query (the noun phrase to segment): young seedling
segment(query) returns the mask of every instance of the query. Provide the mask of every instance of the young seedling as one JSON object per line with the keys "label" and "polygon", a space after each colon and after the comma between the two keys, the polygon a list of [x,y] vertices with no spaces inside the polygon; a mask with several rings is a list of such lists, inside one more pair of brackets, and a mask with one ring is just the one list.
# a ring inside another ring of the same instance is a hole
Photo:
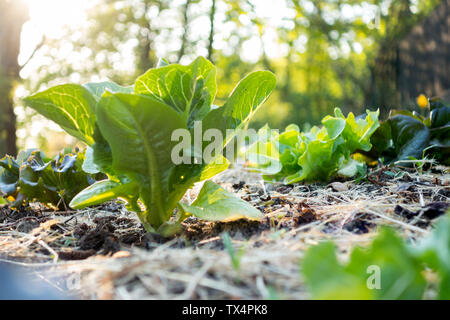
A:
{"label": "young seedling", "polygon": [[240,269],[241,259],[243,255],[245,252],[245,246],[241,246],[238,250],[235,249],[232,243],[232,241],[228,233],[226,232],[222,234],[222,240],[225,247],[230,257],[232,264],[233,268],[238,272]]}

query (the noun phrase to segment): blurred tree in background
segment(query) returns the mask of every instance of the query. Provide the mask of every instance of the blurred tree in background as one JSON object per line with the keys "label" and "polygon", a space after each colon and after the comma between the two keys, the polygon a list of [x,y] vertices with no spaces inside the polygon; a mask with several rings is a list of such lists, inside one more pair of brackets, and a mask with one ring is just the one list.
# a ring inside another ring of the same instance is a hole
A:
{"label": "blurred tree in background", "polygon": [[18,98],[53,85],[69,81],[79,83],[109,79],[125,85],[130,84],[133,79],[155,65],[160,57],[172,62],[188,63],[198,55],[206,56],[217,65],[219,89],[216,104],[220,105],[238,80],[247,73],[256,69],[266,69],[276,73],[278,80],[277,89],[250,125],[258,127],[268,122],[274,128],[282,128],[289,123],[296,123],[301,126],[318,123],[322,117],[338,106],[345,112],[362,113],[366,107],[377,108],[387,111],[389,107],[410,103],[399,98],[390,67],[397,56],[398,44],[413,27],[421,23],[437,5],[447,0],[190,0],[90,0],[86,17],[81,25],[66,25],[55,38],[44,35],[35,42],[32,58],[20,74],[23,78],[22,85],[15,91],[19,142],[22,147],[30,145],[27,141],[31,136],[46,149],[54,151],[62,145],[75,142],[67,138],[60,144],[54,144],[58,139],[49,139],[41,129],[51,127],[39,116],[21,106]]}
{"label": "blurred tree in background", "polygon": [[26,4],[22,1],[0,0],[0,157],[6,153],[14,155],[17,153],[16,140],[16,119],[14,111],[12,90],[19,80],[19,74],[20,68],[18,64],[18,57],[20,49],[20,35],[23,23],[28,19],[27,9]]}

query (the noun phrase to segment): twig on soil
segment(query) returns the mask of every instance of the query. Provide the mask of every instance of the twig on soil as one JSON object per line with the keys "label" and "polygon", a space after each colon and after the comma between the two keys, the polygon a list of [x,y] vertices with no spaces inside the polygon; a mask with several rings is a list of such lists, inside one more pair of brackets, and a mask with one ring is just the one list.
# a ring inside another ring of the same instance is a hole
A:
{"label": "twig on soil", "polygon": [[195,289],[201,280],[212,266],[212,262],[208,262],[204,264],[204,265],[194,276],[191,282],[189,282],[184,292],[184,293],[177,297],[175,298],[179,300],[184,300],[191,299],[194,293]]}

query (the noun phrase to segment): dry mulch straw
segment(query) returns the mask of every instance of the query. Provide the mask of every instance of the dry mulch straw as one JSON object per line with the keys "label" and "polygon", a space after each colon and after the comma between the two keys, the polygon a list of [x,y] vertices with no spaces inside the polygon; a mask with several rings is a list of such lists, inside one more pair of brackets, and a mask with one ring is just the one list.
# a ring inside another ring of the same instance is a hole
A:
{"label": "dry mulch straw", "polygon": [[[444,213],[450,205],[450,172],[448,167],[433,166],[426,171],[409,168],[380,168],[371,171],[367,178],[360,181],[336,181],[329,184],[303,184],[289,185],[264,183],[260,175],[248,172],[242,168],[231,169],[213,179],[252,204],[264,213],[264,220],[260,222],[237,221],[230,223],[207,222],[190,217],[183,224],[183,233],[172,239],[163,239],[156,235],[146,233],[134,214],[129,212],[119,203],[111,203],[84,210],[64,212],[55,212],[36,204],[13,211],[7,208],[0,208],[0,260],[12,261],[51,284],[65,296],[93,299],[307,299],[307,290],[300,275],[299,264],[307,247],[325,240],[334,240],[339,247],[342,259],[346,258],[352,246],[367,244],[374,237],[379,226],[390,225],[413,242],[429,233],[433,219]],[[222,239],[224,231],[229,233],[237,260],[234,264]],[[184,201],[192,201],[202,185],[197,185],[185,195]],[[78,280],[77,285],[73,285],[73,276]]]}

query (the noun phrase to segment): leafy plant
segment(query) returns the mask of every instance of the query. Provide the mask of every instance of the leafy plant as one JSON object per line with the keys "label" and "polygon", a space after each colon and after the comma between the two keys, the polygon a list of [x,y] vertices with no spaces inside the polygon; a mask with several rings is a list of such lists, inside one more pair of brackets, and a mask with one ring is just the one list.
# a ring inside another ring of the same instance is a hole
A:
{"label": "leafy plant", "polygon": [[438,298],[448,300],[450,299],[450,212],[437,223],[433,232],[427,237],[420,242],[418,246],[412,249],[414,255],[423,261],[426,266],[437,272],[440,279],[440,282],[438,286]]}
{"label": "leafy plant", "polygon": [[366,117],[356,117],[350,112],[346,118],[339,108],[335,108],[335,116],[326,116],[322,121],[323,126],[321,128],[314,126],[309,132],[301,132],[297,125],[289,125],[282,134],[268,133],[270,129],[266,126],[259,130],[260,139],[248,148],[249,161],[255,163],[256,169],[264,174],[265,180],[282,180],[286,183],[292,183],[301,181],[322,180],[328,180],[332,175],[339,174],[351,177],[364,171],[364,163],[352,158],[351,155],[359,150],[368,151],[372,148],[370,138],[379,125],[378,116],[379,112],[367,111]]}
{"label": "leafy plant", "polygon": [[[336,246],[331,242],[325,242],[310,248],[306,254],[301,265],[302,273],[310,290],[312,297],[318,299],[422,299],[425,291],[429,285],[423,275],[426,268],[430,268],[440,276],[437,298],[447,300],[450,296],[450,216],[448,215],[439,220],[431,234],[416,246],[408,245],[391,229],[383,229],[368,248],[355,247],[346,266],[339,263],[336,254]],[[378,271],[379,281],[378,285],[370,277]]]}
{"label": "leafy plant", "polygon": [[231,238],[227,232],[225,232],[222,236],[222,240],[226,250],[228,253],[230,257],[234,270],[239,271],[241,263],[242,256],[244,255],[245,251],[245,246],[241,246],[239,249],[235,249],[233,246]]}
{"label": "leafy plant", "polygon": [[[373,135],[371,141],[374,147],[371,153],[372,157],[382,157],[386,163],[402,160],[413,159],[421,159],[426,155],[430,155],[439,161],[444,164],[450,164],[450,106],[446,105],[438,100],[431,100],[424,106],[429,109],[428,115],[424,116],[417,113],[403,110],[392,110],[388,118]],[[426,99],[424,96],[421,100]]]}
{"label": "leafy plant", "polygon": [[5,198],[7,197],[15,206],[20,205],[27,201],[38,201],[47,204],[51,204],[64,210],[74,196],[79,192],[91,184],[95,182],[94,177],[82,170],[82,165],[84,161],[84,154],[77,151],[73,153],[60,153],[53,159],[47,158],[42,152],[35,150],[28,150],[20,153],[16,159],[10,156],[6,156],[0,160],[0,192]]}
{"label": "leafy plant", "polygon": [[236,220],[243,218],[259,220],[261,216],[260,212],[248,203],[238,198],[233,194],[225,190],[218,185],[211,181],[206,181],[196,200],[190,205],[179,203],[178,208],[181,213],[185,215],[193,214],[197,217],[213,221],[223,221],[223,222]]}
{"label": "leafy plant", "polygon": [[[54,87],[26,98],[25,103],[58,124],[67,132],[88,144],[83,168],[90,173],[105,172],[109,179],[98,182],[79,193],[69,204],[74,208],[81,208],[120,197],[126,200],[130,208],[136,211],[147,230],[163,232],[173,227],[168,222],[183,195],[194,183],[211,178],[228,167],[228,161],[218,153],[210,162],[175,164],[171,158],[171,152],[177,143],[172,140],[172,133],[179,129],[189,130],[194,136],[196,121],[201,121],[203,132],[214,127],[225,137],[222,148],[230,141],[239,129],[243,128],[275,87],[276,79],[272,73],[265,71],[253,72],[240,81],[224,105],[216,109],[211,108],[216,92],[215,67],[206,59],[199,57],[189,65],[169,64],[163,60],[157,68],[151,69],[137,79],[133,87],[124,87],[108,82],[82,85],[70,84]],[[209,203],[201,198],[191,206],[180,205],[177,224],[189,214],[199,214],[203,218],[212,217],[213,210],[208,209]],[[207,147],[204,142],[200,147],[182,151],[193,159]],[[228,203],[245,205],[244,201],[224,194]],[[249,215],[249,209],[237,216],[261,217],[255,208]],[[236,213],[229,211],[224,215],[229,218]],[[207,189],[211,188],[212,182],[204,185]],[[215,202],[213,206],[227,206]]]}

